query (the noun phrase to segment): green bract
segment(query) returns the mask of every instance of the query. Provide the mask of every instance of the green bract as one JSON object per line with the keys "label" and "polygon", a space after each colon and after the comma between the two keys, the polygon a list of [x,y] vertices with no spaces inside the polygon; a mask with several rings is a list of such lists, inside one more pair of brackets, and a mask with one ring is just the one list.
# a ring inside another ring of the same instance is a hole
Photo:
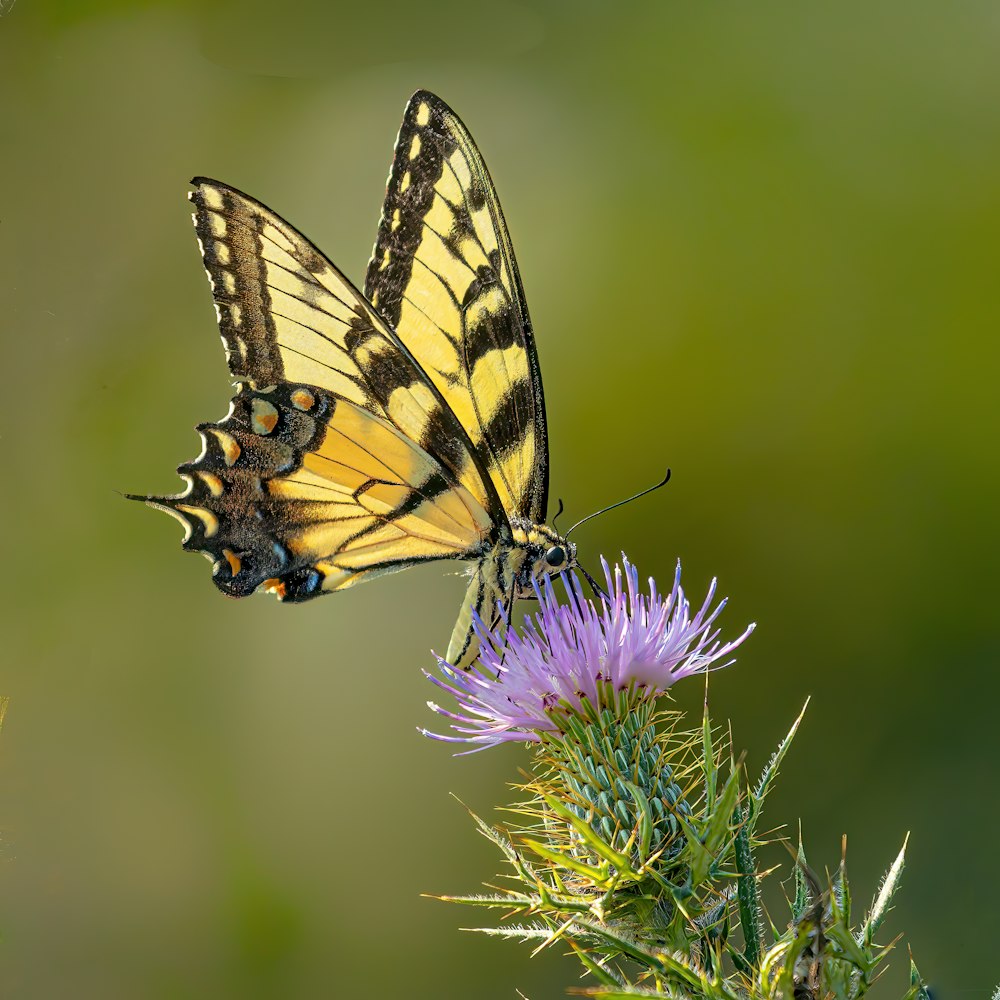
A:
{"label": "green bract", "polygon": [[[476,817],[480,829],[502,850],[510,869],[501,879],[512,883],[496,894],[442,897],[469,905],[502,910],[509,922],[481,933],[533,942],[539,950],[553,944],[568,945],[591,975],[593,984],[575,992],[599,998],[666,997],[706,1000],[857,1000],[876,979],[894,942],[877,944],[876,936],[889,911],[904,866],[902,849],[887,873],[867,915],[855,920],[844,866],[825,884],[809,867],[801,843],[792,862],[794,888],[787,917],[771,922],[761,902],[761,883],[770,872],[760,870],[755,856],[767,841],[758,835],[762,806],[801,720],[801,714],[754,786],[732,756],[728,740],[719,741],[706,713],[698,732],[681,731],[681,716],[632,690],[621,692],[598,710],[585,701],[582,713],[567,715],[564,734],[547,734],[535,753],[532,779],[522,786],[529,799],[511,808],[517,822],[494,828]],[[927,1000],[929,994],[913,963],[903,1000]]]}

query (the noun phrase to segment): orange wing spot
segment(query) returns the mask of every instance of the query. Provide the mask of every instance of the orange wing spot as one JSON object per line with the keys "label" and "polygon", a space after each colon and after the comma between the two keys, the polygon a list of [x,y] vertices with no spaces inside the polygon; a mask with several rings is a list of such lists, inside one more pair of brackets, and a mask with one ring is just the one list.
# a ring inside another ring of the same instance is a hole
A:
{"label": "orange wing spot", "polygon": [[316,405],[316,398],[314,394],[304,389],[298,389],[293,391],[290,398],[293,405],[298,409],[302,411],[309,411]]}
{"label": "orange wing spot", "polygon": [[233,466],[241,454],[241,448],[237,441],[230,434],[215,428],[211,428],[212,432],[216,437],[223,451],[227,466]]}
{"label": "orange wing spot", "polygon": [[229,565],[232,576],[236,576],[240,572],[242,565],[240,557],[238,556],[228,548],[223,548],[223,554]]}
{"label": "orange wing spot", "polygon": [[284,599],[286,592],[286,586],[279,578],[269,578],[261,584],[260,589],[267,593],[272,593],[276,594],[279,600]]}
{"label": "orange wing spot", "polygon": [[278,411],[274,405],[265,400],[257,398],[252,402],[251,422],[253,430],[259,434],[270,434],[274,429],[278,421],[279,416]]}

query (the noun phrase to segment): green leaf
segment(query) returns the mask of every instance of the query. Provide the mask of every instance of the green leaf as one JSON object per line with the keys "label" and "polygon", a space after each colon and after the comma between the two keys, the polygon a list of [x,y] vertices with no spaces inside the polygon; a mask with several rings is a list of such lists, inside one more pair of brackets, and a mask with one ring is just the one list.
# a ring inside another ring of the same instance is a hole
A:
{"label": "green leaf", "polygon": [[573,925],[583,929],[599,939],[613,946],[614,950],[634,960],[647,968],[662,971],[662,955],[646,949],[640,945],[621,936],[606,926],[584,918],[578,918],[573,921]]}
{"label": "green leaf", "polygon": [[811,921],[805,921],[797,925],[765,954],[760,967],[760,981],[767,997],[783,1000],[794,996],[794,978],[795,968],[810,944],[815,927]]}
{"label": "green leaf", "polygon": [[653,831],[652,812],[649,800],[637,785],[629,781],[623,781],[624,784],[638,807],[639,817],[640,858],[643,862],[649,857]]}
{"label": "green leaf", "polygon": [[586,968],[602,986],[611,987],[616,991],[626,987],[622,979],[589,955],[587,951],[577,945],[575,941],[569,940],[574,952]]}
{"label": "green leaf", "polygon": [[[617,935],[608,929],[585,920],[575,921],[576,926],[586,929],[614,945],[617,950],[655,973],[658,978],[677,987],[681,991],[680,996],[696,997],[700,1000],[742,1000],[741,994],[727,985],[725,981],[692,966],[679,955],[645,949]],[[636,986],[609,990],[601,988],[583,991],[587,996],[614,997],[648,996],[661,997],[679,994],[642,990]]]}
{"label": "green leaf", "polygon": [[685,835],[685,841],[681,856],[689,872],[689,883],[692,888],[702,883],[711,869],[714,861],[714,856],[703,841],[697,829],[683,817],[677,816],[678,821]]}
{"label": "green leaf", "polygon": [[487,894],[475,894],[455,896],[451,895],[425,895],[426,897],[443,901],[471,905],[477,905],[486,907],[510,909],[518,906],[533,908],[537,905],[537,898],[517,893],[491,895]]}
{"label": "green leaf", "polygon": [[[695,841],[690,841],[690,867],[692,884],[695,888],[706,880],[714,864],[722,860],[733,840],[731,822],[740,795],[739,774],[735,767],[730,774],[717,797],[714,809],[706,814],[707,820],[702,826],[700,837],[695,833]],[[678,819],[687,830],[691,826],[678,814]],[[700,846],[701,850],[695,850],[695,843]]]}
{"label": "green leaf", "polygon": [[579,995],[595,998],[595,1000],[631,1000],[631,998],[657,998],[663,1000],[665,994],[656,990],[650,990],[635,986],[623,986],[615,988],[607,989],[601,987],[589,988],[579,991]]}
{"label": "green leaf", "polygon": [[844,840],[839,870],[832,887],[832,904],[835,916],[844,927],[850,927],[851,921],[851,899],[850,888],[846,873],[846,836]]}
{"label": "green leaf", "polygon": [[808,698],[788,733],[773,755],[762,773],[756,788],[752,793],[748,817],[749,833],[752,837],[764,801],[777,775],[781,764],[797,732],[809,704]]}
{"label": "green leaf", "polygon": [[714,807],[715,802],[717,779],[717,765],[715,759],[711,723],[708,712],[707,689],[707,681],[708,677],[706,673],[706,697],[704,705],[702,731],[703,752],[702,757],[706,791],[705,803],[706,811],[711,812]]}
{"label": "green leaf", "polygon": [[798,850],[795,861],[794,878],[795,893],[791,908],[791,914],[793,922],[798,922],[803,918],[812,900],[812,897],[807,876],[808,866],[801,835],[800,829]]}
{"label": "green leaf", "polygon": [[910,989],[905,995],[903,1000],[930,1000],[931,996],[930,992],[920,974],[911,955],[910,958]]}
{"label": "green leaf", "polygon": [[497,937],[526,941],[549,937],[551,932],[546,926],[536,926],[513,925],[496,928],[461,928],[464,932],[474,933]]}
{"label": "green leaf", "polygon": [[659,991],[633,986],[622,986],[609,989],[602,987],[587,988],[576,992],[580,995],[595,998],[595,1000],[631,1000],[631,998],[663,998],[664,994]]}
{"label": "green leaf", "polygon": [[540,877],[528,860],[515,848],[508,838],[495,828],[485,822],[456,797],[456,801],[462,805],[473,819],[482,835],[499,847],[501,851],[521,878],[528,884],[535,885],[540,882]]}
{"label": "green leaf", "polygon": [[844,921],[842,913],[837,913],[834,922],[825,927],[824,931],[828,939],[836,944],[841,957],[861,973],[867,983],[874,967],[874,963],[868,953],[862,949],[855,939],[848,924]]}
{"label": "green leaf", "polygon": [[871,946],[874,935],[884,921],[890,909],[893,897],[899,886],[905,865],[905,853],[909,834],[907,834],[902,847],[894,862],[884,877],[879,891],[874,901],[870,912],[865,921],[859,940],[867,947]]}
{"label": "green leaf", "polygon": [[614,883],[608,867],[595,868],[567,854],[549,847],[531,838],[524,838],[524,844],[544,859],[554,864],[570,870],[603,890],[609,888]]}
{"label": "green leaf", "polygon": [[482,834],[499,848],[511,863],[515,863],[520,860],[515,849],[508,838],[495,828],[489,825],[460,800],[455,798],[467,811],[474,821]]}

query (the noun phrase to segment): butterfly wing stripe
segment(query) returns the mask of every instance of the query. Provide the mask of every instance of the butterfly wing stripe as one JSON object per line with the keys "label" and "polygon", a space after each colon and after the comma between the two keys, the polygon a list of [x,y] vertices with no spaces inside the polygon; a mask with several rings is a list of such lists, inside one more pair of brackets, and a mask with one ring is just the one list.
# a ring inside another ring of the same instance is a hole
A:
{"label": "butterfly wing stripe", "polygon": [[[470,512],[458,491],[449,491],[437,495],[422,508],[421,515],[429,523],[437,526],[439,530],[463,538],[467,532],[469,523],[478,524],[474,515]],[[352,490],[342,487],[335,487],[323,482],[321,476],[315,475],[315,481],[307,481],[297,478],[282,479],[280,490],[282,497],[289,500],[304,499],[318,499],[317,494],[330,493],[347,499],[333,500],[323,496],[321,502],[356,508]],[[368,516],[364,514],[347,515],[339,514],[336,519],[346,519],[349,515],[359,518]],[[424,501],[429,499],[413,490],[415,495],[420,495]]]}
{"label": "butterfly wing stripe", "polygon": [[366,276],[365,293],[419,360],[464,427],[493,480],[505,509],[534,521],[543,520],[547,493],[547,449],[544,404],[533,338],[516,265],[500,206],[486,168],[467,131],[451,110],[433,95],[418,91],[408,105],[398,140],[375,248]]}
{"label": "butterfly wing stripe", "polygon": [[322,592],[338,592],[379,577],[441,558],[437,555],[409,557],[401,557],[374,564],[369,563],[360,568],[320,560],[316,565],[317,572],[322,574]]}
{"label": "butterfly wing stripe", "polygon": [[[544,521],[546,514],[549,470],[548,461],[547,428],[542,383],[534,337],[515,256],[500,204],[486,166],[467,129],[454,113],[435,97],[442,108],[442,113],[463,154],[463,159],[449,159],[468,211],[475,210],[470,194],[475,188],[465,186],[455,167],[464,164],[479,179],[479,188],[491,216],[498,245],[501,272],[508,279],[504,286],[512,317],[492,325],[491,331],[511,331],[524,352],[527,367],[518,366],[519,376],[531,389],[523,401],[515,421],[515,433],[524,434],[524,451],[512,464],[519,465],[523,515],[534,521]],[[475,355],[474,340],[469,359],[470,370],[479,358]],[[487,426],[484,437],[491,441],[492,428]],[[504,338],[495,345],[502,351],[507,344]],[[519,391],[512,380],[511,391],[516,395]]]}
{"label": "butterfly wing stripe", "polygon": [[[476,267],[469,265],[474,274],[479,266],[496,264],[506,290],[514,291],[514,278],[512,271],[513,253],[509,253],[506,259],[502,254],[498,259],[494,256],[503,245],[502,228],[505,232],[505,224],[497,202],[495,213],[491,205],[490,212],[493,231],[489,246],[484,242],[485,232],[471,223],[476,213],[483,208],[483,203],[473,206],[469,194],[472,182],[471,177],[464,183],[457,173],[455,163],[452,159],[446,159],[444,165],[453,178],[461,200],[460,206],[437,186],[434,191],[450,209],[454,218],[454,226],[458,232],[477,247],[481,255],[481,259]],[[468,242],[464,246],[465,254],[471,254]],[[493,188],[487,176],[487,188]]]}
{"label": "butterfly wing stripe", "polygon": [[[535,435],[524,435],[522,428],[533,429],[534,403],[531,384],[513,363],[508,370],[506,350],[515,346],[510,342],[504,342],[491,335],[494,325],[470,328],[465,322],[462,328],[465,335],[461,342],[465,371],[472,372],[471,389],[466,400],[452,397],[452,404],[465,426],[478,424],[482,431],[483,445],[489,453],[491,470],[495,479],[499,475],[498,490],[508,509],[519,510],[517,485],[529,480],[535,465]],[[419,311],[422,317],[447,337],[447,332],[407,297],[406,302]],[[485,411],[482,400],[494,400],[492,411]],[[496,352],[488,364],[476,365],[491,352]],[[495,378],[494,363],[503,369],[503,378]],[[421,260],[414,264],[427,267]]]}
{"label": "butterfly wing stripe", "polygon": [[242,252],[237,252],[223,239],[227,235],[225,223],[216,220],[215,212],[207,206],[222,207],[221,195],[211,188],[199,189],[188,196],[197,208],[194,215],[196,233],[213,289],[219,325],[230,370],[237,377],[252,377],[263,385],[274,384],[285,377],[272,319],[263,262],[248,248],[242,246]]}

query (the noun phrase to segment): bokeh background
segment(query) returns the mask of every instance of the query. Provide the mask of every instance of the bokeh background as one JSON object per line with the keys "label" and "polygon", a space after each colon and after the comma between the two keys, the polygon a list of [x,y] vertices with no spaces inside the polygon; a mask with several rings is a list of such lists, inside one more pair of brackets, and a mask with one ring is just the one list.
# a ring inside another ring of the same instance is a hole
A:
{"label": "bokeh background", "polygon": [[[358,282],[364,276],[401,109],[414,88],[434,88],[465,118],[492,168],[511,228],[538,337],[550,417],[554,491],[574,519],[674,471],[669,489],[580,529],[588,560],[622,550],[664,582],[680,556],[692,594],[719,575],[731,634],[756,619],[759,630],[712,687],[713,706],[756,772],[809,694],[814,700],[771,807],[772,822],[799,823],[815,867],[835,865],[846,833],[856,896],[863,903],[911,830],[905,886],[892,919],[941,996],[987,997],[1000,979],[995,951],[998,829],[997,446],[1000,190],[1000,13],[992,0],[734,4],[550,2],[228,0],[212,3],[4,1],[0,21],[0,283],[2,295],[2,691],[13,699],[0,742],[0,980],[9,998],[515,997],[555,997],[576,980],[574,961],[461,933],[472,915],[419,894],[473,891],[497,872],[497,860],[450,792],[489,817],[528,758],[520,746],[458,760],[414,731],[432,722],[421,670],[447,641],[463,583],[430,566],[304,607],[220,598],[203,561],[180,553],[177,524],[121,498],[119,491],[172,492],[175,466],[199,451],[193,424],[225,414],[229,394],[222,352],[184,198],[189,177],[207,173],[252,192],[305,231]],[[879,995],[902,993],[907,963],[903,945]],[[702,688],[677,688],[680,704],[697,712]]]}

